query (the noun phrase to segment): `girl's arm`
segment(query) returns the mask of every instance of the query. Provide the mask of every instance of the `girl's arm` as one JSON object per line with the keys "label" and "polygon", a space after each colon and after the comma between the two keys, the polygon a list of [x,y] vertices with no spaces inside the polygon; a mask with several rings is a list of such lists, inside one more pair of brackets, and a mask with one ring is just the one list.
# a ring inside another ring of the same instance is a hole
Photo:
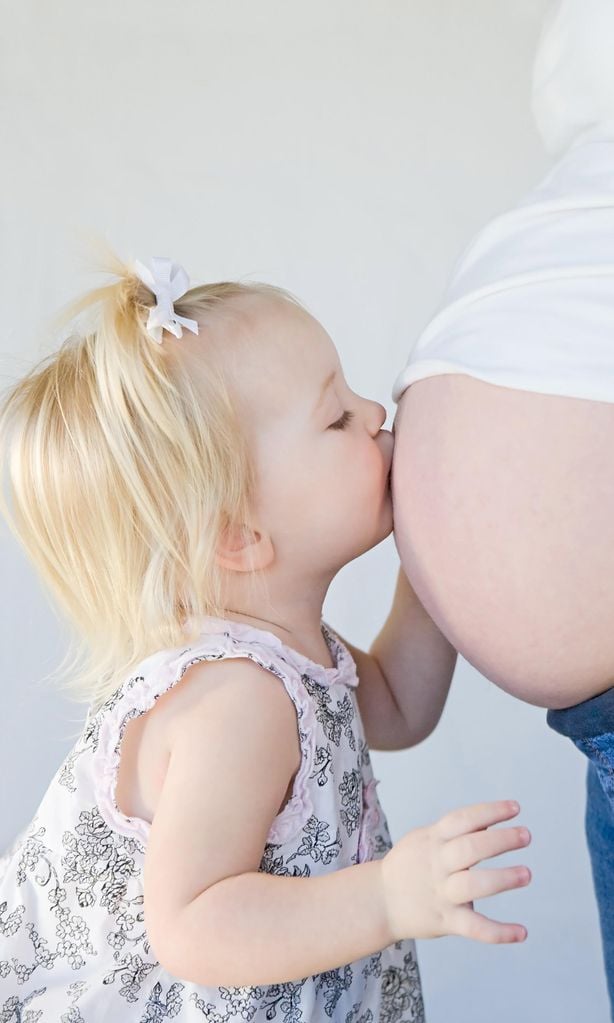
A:
{"label": "girl's arm", "polygon": [[284,802],[301,761],[296,709],[276,675],[245,658],[194,664],[169,695],[180,707],[168,736],[170,759],[148,838],[144,870],[145,927],[156,957],[171,974],[196,983],[219,986],[285,982],[344,964],[387,946],[392,941],[378,879],[380,867],[376,861],[316,878],[269,875],[259,870],[270,826]]}
{"label": "girl's arm", "polygon": [[467,869],[478,861],[523,845],[518,827],[488,832],[488,825],[514,817],[519,810],[508,803],[483,804],[447,815],[434,825],[409,832],[385,857],[314,877],[277,875],[259,870],[271,824],[284,800],[301,759],[295,707],[277,677],[245,658],[193,665],[171,693],[191,685],[197,699],[179,698],[180,711],[168,731],[169,763],[147,841],[144,874],[144,907],[147,936],[161,965],[174,976],[203,985],[230,986],[283,983],[334,969],[382,949],[403,937],[433,937],[450,932],[489,942],[525,940],[524,927],[490,921],[470,908],[471,900],[525,884],[517,868],[477,871]]}
{"label": "girl's arm", "polygon": [[400,568],[392,607],[386,621],[367,653],[343,640],[356,662],[360,683],[357,689],[357,697],[368,743],[373,749],[392,750],[416,745],[430,734],[439,720],[448,694],[456,662],[457,653],[432,620],[419,601],[402,568]]}

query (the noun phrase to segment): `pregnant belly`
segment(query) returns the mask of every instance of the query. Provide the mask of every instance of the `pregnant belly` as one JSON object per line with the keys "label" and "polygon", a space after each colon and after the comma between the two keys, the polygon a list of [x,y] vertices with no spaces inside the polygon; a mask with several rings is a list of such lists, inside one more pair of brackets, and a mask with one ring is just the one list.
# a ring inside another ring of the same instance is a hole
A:
{"label": "pregnant belly", "polygon": [[401,398],[396,420],[392,485],[396,542],[403,566],[424,606],[461,654],[485,676],[519,699],[544,707],[565,707],[589,698],[614,685],[614,404],[532,393],[488,384],[464,375],[442,375],[413,383]]}

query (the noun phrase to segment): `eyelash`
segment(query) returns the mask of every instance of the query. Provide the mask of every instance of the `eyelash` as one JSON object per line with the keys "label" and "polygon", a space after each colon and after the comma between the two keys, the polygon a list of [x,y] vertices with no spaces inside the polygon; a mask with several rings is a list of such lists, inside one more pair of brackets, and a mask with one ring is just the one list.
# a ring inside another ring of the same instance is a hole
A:
{"label": "eyelash", "polygon": [[349,410],[345,410],[343,414],[339,420],[332,424],[328,428],[341,430],[345,428],[354,417],[355,413]]}

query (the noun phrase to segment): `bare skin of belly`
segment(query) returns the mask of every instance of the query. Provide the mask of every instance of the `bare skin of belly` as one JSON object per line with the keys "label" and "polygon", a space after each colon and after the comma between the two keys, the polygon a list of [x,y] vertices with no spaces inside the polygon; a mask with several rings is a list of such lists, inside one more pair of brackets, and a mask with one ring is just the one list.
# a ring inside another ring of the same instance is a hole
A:
{"label": "bare skin of belly", "polygon": [[429,614],[454,646],[480,672],[510,694],[535,705],[552,708],[568,707],[603,692],[614,684],[614,404],[533,393],[487,384],[468,376],[448,374],[415,382],[402,395],[395,422],[395,446],[392,481],[395,539],[404,570]]}

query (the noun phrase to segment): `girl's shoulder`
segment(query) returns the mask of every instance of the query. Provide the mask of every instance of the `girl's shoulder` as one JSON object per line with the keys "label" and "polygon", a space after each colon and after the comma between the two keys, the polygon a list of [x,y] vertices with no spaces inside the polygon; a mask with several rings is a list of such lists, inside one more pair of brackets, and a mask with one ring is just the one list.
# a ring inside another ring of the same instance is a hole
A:
{"label": "girl's shoulder", "polygon": [[[111,697],[92,716],[88,727],[95,737],[92,750],[92,770],[96,801],[106,822],[117,832],[145,843],[167,770],[172,733],[177,721],[186,716],[194,704],[228,679],[229,675],[242,676],[249,670],[264,677],[263,669],[276,679],[277,689],[292,700],[303,757],[298,779],[300,788],[307,782],[309,766],[313,763],[316,733],[320,717],[327,730],[333,730],[333,741],[340,741],[336,733],[350,725],[351,705],[343,708],[347,721],[338,721],[329,708],[331,687],[357,684],[355,665],[348,650],[324,622],[322,629],[334,663],[330,668],[316,663],[284,644],[273,633],[230,620],[208,617],[199,620],[198,636],[183,647],[158,651],[145,659]],[[236,664],[237,659],[252,661],[250,666]]]}
{"label": "girl's shoulder", "polygon": [[[152,822],[164,783],[173,745],[181,741],[182,729],[198,716],[201,707],[208,716],[223,713],[223,693],[232,696],[232,690],[241,687],[245,698],[249,696],[248,686],[258,685],[258,697],[264,712],[270,713],[272,699],[292,705],[286,689],[262,666],[245,657],[202,657],[187,668],[179,685],[174,684],[162,692],[150,708],[127,722],[122,734],[114,802],[125,816]],[[288,735],[300,754],[292,719],[288,717]]]}

